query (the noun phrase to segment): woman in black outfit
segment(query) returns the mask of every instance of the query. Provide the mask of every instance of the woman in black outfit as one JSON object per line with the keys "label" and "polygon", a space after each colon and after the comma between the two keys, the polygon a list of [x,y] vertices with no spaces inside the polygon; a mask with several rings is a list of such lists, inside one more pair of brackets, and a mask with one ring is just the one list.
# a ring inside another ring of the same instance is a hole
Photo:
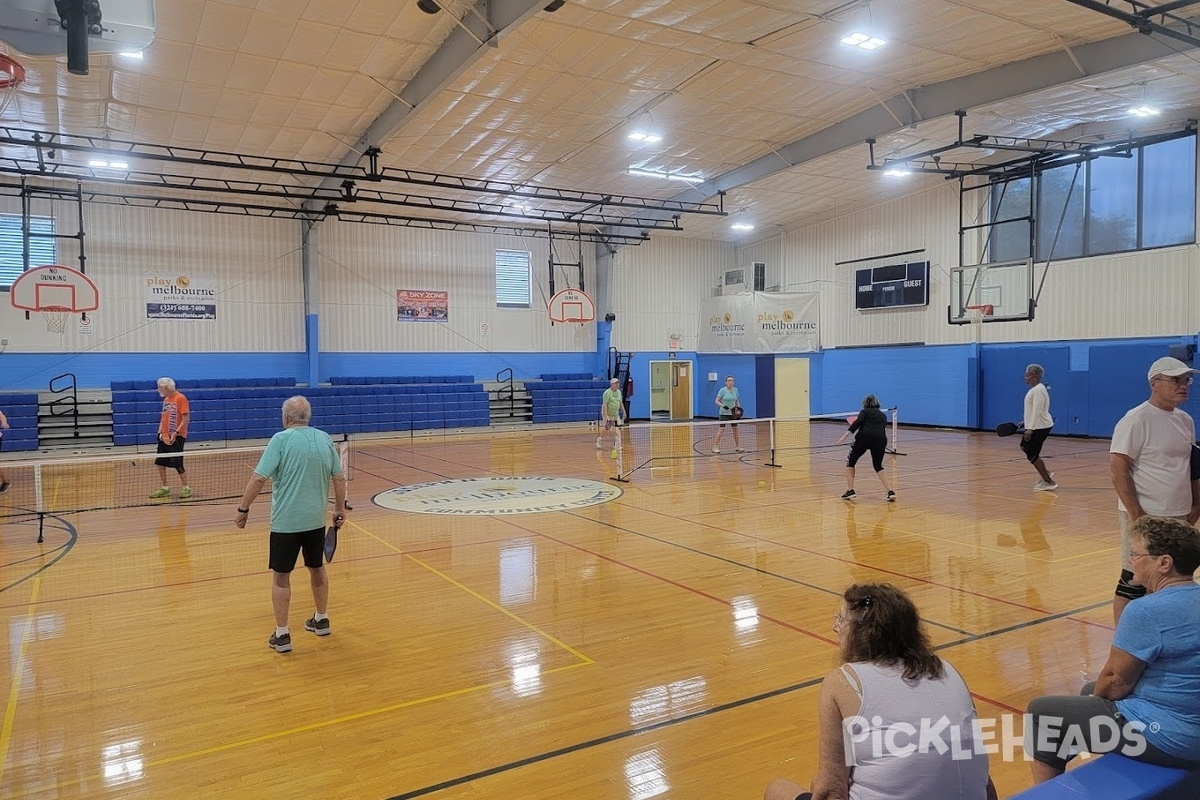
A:
{"label": "woman in black outfit", "polygon": [[859,458],[867,452],[871,453],[873,467],[887,493],[887,502],[894,502],[896,497],[883,467],[883,458],[886,452],[888,420],[886,414],[881,410],[878,398],[874,394],[864,397],[862,409],[855,420],[836,444],[843,444],[852,433],[856,435],[847,461],[846,476],[848,489],[841,497],[845,500],[854,500],[857,496],[854,488],[855,466]]}

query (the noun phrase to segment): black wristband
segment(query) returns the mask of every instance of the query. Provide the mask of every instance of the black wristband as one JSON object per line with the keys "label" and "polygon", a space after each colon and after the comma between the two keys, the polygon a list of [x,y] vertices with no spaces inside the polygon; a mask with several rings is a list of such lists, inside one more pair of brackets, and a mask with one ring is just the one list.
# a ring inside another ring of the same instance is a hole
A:
{"label": "black wristband", "polygon": [[238,513],[242,513],[246,514],[250,513],[248,509],[244,509],[241,508],[237,509]]}

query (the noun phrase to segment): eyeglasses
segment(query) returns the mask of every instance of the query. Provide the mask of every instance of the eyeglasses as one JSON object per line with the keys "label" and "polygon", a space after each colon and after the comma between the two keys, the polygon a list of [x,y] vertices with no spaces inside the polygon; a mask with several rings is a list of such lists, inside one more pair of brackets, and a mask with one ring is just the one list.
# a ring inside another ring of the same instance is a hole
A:
{"label": "eyeglasses", "polygon": [[1142,553],[1132,552],[1132,550],[1129,554],[1131,558],[1146,557],[1158,557],[1162,554],[1152,554],[1148,552]]}
{"label": "eyeglasses", "polygon": [[1193,378],[1189,373],[1188,375],[1174,376],[1175,377],[1161,375],[1157,376],[1152,380],[1159,380],[1171,382],[1177,386],[1190,386],[1193,382]]}

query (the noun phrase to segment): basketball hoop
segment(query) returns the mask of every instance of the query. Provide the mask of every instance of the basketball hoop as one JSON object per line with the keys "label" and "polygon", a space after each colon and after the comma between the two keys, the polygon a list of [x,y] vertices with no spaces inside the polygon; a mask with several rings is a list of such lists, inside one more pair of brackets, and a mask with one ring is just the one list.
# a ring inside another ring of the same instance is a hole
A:
{"label": "basketball hoop", "polygon": [[994,312],[994,308],[992,304],[982,304],[978,305],[969,305],[965,307],[963,316],[971,323],[974,341],[979,342],[982,337],[982,326],[986,318],[991,317]]}
{"label": "basketball hoop", "polygon": [[20,274],[10,287],[10,301],[12,306],[19,310],[41,313],[46,320],[48,331],[61,334],[65,332],[67,320],[72,314],[94,311],[99,307],[99,292],[94,282],[78,270],[60,265],[47,265],[32,268]]}
{"label": "basketball hoop", "polygon": [[67,321],[71,314],[70,309],[52,306],[41,308],[40,312],[46,321],[48,332],[62,334],[65,332]]}
{"label": "basketball hoop", "polygon": [[15,97],[17,87],[25,80],[26,72],[23,66],[16,60],[10,56],[0,53],[0,115],[4,112]]}

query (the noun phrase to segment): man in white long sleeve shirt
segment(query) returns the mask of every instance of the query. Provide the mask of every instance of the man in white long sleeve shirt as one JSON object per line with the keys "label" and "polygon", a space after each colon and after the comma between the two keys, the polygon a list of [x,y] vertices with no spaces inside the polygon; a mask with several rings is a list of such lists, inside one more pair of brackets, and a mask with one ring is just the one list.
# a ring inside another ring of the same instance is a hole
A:
{"label": "man in white long sleeve shirt", "polygon": [[1035,483],[1034,488],[1040,491],[1050,491],[1058,488],[1053,475],[1049,473],[1041,456],[1042,447],[1050,433],[1054,423],[1049,411],[1050,401],[1048,391],[1042,381],[1044,374],[1044,368],[1037,364],[1029,364],[1025,371],[1025,381],[1030,387],[1024,399],[1023,435],[1020,445],[1028,460],[1035,467],[1041,479]]}

